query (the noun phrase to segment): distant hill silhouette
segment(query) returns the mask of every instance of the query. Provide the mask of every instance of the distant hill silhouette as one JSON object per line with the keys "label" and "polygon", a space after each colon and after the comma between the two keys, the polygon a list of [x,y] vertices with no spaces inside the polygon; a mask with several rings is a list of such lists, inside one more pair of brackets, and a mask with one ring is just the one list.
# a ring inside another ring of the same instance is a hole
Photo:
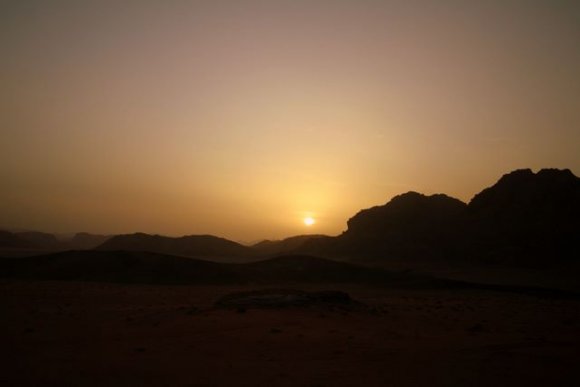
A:
{"label": "distant hill silhouette", "polygon": [[68,243],[71,249],[81,250],[88,249],[93,249],[101,245],[106,241],[111,238],[111,236],[92,234],[84,232],[79,232],[81,233],[76,233],[73,237]]}
{"label": "distant hill silhouette", "polygon": [[61,249],[63,246],[61,242],[52,234],[42,232],[28,231],[20,232],[0,231],[0,248],[21,249],[36,250],[34,249],[45,251]]}
{"label": "distant hill silhouette", "polygon": [[18,237],[29,242],[31,246],[35,248],[46,249],[57,249],[61,247],[61,244],[57,238],[52,234],[42,232],[32,231],[26,232],[19,232],[15,233]]}
{"label": "distant hill silhouette", "polygon": [[312,234],[310,235],[300,235],[287,238],[280,240],[265,240],[251,246],[254,250],[262,255],[276,255],[293,253],[300,250],[304,245],[306,243],[312,240],[329,238],[328,236],[317,234]]}
{"label": "distant hill silhouette", "polygon": [[209,235],[195,235],[179,237],[175,238],[157,235],[152,235],[141,233],[113,236],[95,249],[105,251],[125,250],[126,251],[142,251],[173,255],[196,257],[227,256],[250,256],[255,252],[250,248],[229,240]]}
{"label": "distant hill silhouette", "polygon": [[100,245],[108,239],[108,236],[96,235],[85,233],[78,233],[69,239],[59,239],[54,235],[49,233],[34,231],[24,231],[18,232],[0,231],[0,256],[6,253],[6,251],[15,252],[22,251],[15,256],[41,254],[53,251],[92,249]]}

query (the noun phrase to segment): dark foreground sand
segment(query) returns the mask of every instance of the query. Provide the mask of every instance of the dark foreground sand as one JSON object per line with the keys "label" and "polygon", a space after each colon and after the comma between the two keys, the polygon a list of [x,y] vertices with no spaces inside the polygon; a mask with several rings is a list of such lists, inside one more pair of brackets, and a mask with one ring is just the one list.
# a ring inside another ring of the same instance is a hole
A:
{"label": "dark foreground sand", "polygon": [[580,301],[547,299],[515,294],[484,291],[409,291],[341,285],[292,286],[304,290],[343,290],[369,308],[346,310],[325,307],[236,311],[213,308],[213,301],[232,291],[256,289],[252,287],[168,286],[120,285],[93,283],[5,281],[0,283],[0,352],[1,360],[0,385],[66,385],[77,386],[96,385],[297,386],[580,386]]}

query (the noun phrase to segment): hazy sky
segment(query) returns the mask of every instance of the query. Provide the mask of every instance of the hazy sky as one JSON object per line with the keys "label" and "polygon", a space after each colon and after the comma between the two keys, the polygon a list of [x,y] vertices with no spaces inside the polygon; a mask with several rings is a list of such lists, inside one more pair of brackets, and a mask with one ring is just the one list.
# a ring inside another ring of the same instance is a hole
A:
{"label": "hazy sky", "polygon": [[[428,194],[443,192],[466,201],[505,172],[518,168],[559,167],[580,173],[580,1],[498,0],[389,1],[385,0],[197,1],[6,1],[0,0],[0,225],[57,232],[85,231],[105,233],[146,232],[174,235],[208,233],[244,241],[306,233],[338,234],[346,228],[346,220],[360,209],[387,202],[393,195],[413,190]],[[301,220],[309,214],[318,222],[308,229]]]}

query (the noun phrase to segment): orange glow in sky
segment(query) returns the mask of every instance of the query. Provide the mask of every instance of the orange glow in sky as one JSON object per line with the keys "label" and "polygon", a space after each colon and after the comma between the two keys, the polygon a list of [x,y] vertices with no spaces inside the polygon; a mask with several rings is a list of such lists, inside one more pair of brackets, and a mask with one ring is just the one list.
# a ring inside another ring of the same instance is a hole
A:
{"label": "orange glow in sky", "polygon": [[38,1],[6,1],[0,14],[0,226],[58,232],[128,233],[138,231],[169,235],[212,234],[240,241],[280,238],[305,232],[305,211],[316,212],[316,232],[337,235],[346,228],[346,220],[361,209],[387,202],[392,196],[411,190],[429,194],[443,192],[466,201],[504,173],[517,168],[570,168],[577,176],[580,171],[580,35],[578,2],[519,2],[492,0],[483,2],[338,0],[282,1],[231,0],[221,1],[52,2]]}

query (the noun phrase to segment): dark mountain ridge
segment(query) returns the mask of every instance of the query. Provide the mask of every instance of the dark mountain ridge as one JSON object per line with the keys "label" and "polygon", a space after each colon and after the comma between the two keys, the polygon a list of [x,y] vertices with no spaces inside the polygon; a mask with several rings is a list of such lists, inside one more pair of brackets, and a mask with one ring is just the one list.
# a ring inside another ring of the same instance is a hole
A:
{"label": "dark mountain ridge", "polygon": [[579,258],[580,226],[580,179],[569,170],[543,169],[535,174],[530,169],[522,169],[505,175],[494,185],[484,190],[473,198],[469,204],[468,211],[470,222],[466,239],[469,243],[473,254],[490,260],[537,264],[542,262],[569,260]]}
{"label": "dark mountain ridge", "polygon": [[378,253],[388,256],[400,258],[406,258],[419,256],[428,257],[443,255],[449,256],[465,222],[465,212],[466,204],[457,199],[441,194],[427,196],[414,192],[410,192],[394,197],[388,204],[361,211],[347,222],[348,228],[338,239],[338,246],[341,250],[353,253]]}

